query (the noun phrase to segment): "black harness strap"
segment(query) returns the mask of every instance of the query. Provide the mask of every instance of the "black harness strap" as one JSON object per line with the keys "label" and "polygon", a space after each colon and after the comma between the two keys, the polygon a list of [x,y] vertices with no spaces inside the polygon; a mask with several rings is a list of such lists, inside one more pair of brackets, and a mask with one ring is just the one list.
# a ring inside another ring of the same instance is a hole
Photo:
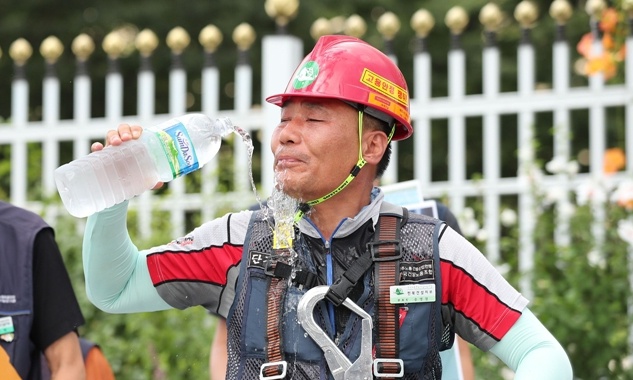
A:
{"label": "black harness strap", "polygon": [[397,306],[390,303],[390,286],[399,284],[399,265],[401,256],[400,233],[400,224],[404,224],[408,217],[408,209],[398,208],[401,214],[392,210],[381,212],[375,237],[375,241],[368,243],[366,252],[357,259],[330,287],[325,297],[336,306],[340,306],[347,297],[357,283],[371,266],[374,262],[374,278],[375,286],[374,295],[375,299],[374,314],[377,329],[376,358],[374,365],[374,374],[384,378],[390,378],[403,377],[403,368],[402,361],[398,359],[399,353],[399,311]]}
{"label": "black harness strap", "polygon": [[328,300],[338,307],[342,304],[357,283],[371,266],[373,262],[372,257],[369,251],[367,251],[359,257],[330,287],[325,297]]}

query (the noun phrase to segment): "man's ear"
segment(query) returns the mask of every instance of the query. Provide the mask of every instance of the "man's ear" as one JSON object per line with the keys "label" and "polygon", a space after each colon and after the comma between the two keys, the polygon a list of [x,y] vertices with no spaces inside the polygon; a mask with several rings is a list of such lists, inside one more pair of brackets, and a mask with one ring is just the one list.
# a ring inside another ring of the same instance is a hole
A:
{"label": "man's ear", "polygon": [[383,132],[378,130],[372,131],[367,131],[364,136],[363,141],[363,157],[367,163],[377,165],[382,158],[387,148],[388,144],[388,139],[387,135]]}

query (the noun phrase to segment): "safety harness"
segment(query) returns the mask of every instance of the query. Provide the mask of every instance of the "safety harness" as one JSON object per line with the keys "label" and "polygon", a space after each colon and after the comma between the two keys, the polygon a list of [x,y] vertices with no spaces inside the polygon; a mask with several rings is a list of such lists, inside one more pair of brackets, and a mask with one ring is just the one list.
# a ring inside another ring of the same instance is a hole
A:
{"label": "safety harness", "polygon": [[266,348],[267,361],[262,366],[260,373],[260,379],[272,380],[285,378],[287,370],[287,362],[285,361],[282,346],[282,336],[281,315],[283,311],[284,298],[292,275],[292,282],[299,287],[305,287],[309,289],[315,285],[317,281],[317,276],[313,273],[306,270],[297,270],[294,274],[290,262],[292,255],[292,250],[288,247],[283,248],[273,249],[273,253],[267,263],[264,271],[269,278],[267,296],[266,339],[267,343]]}
{"label": "safety harness", "polygon": [[[399,284],[399,266],[402,255],[400,240],[400,228],[408,221],[408,209],[399,208],[400,212],[381,210],[374,241],[368,243],[365,251],[331,286],[324,297],[337,307],[341,305],[364,274],[374,265],[374,315],[377,334],[373,372],[374,376],[386,379],[403,377],[404,371],[403,361],[399,357],[399,306],[390,302],[390,287]],[[284,359],[281,334],[282,328],[280,324],[285,295],[293,269],[288,263],[291,253],[290,249],[274,249],[266,268],[266,273],[269,277],[267,297],[267,312],[266,325],[267,333],[266,362],[261,366],[260,379],[270,380],[286,378],[287,363]],[[309,271],[300,270],[295,273],[292,280],[296,285],[308,289],[316,285],[317,276]]]}

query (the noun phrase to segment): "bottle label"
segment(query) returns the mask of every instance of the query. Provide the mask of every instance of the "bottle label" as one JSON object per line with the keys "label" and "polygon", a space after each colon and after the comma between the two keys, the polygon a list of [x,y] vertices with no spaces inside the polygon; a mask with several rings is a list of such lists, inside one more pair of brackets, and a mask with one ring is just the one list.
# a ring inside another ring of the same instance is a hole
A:
{"label": "bottle label", "polygon": [[192,141],[186,129],[182,123],[179,122],[158,132],[164,150],[168,158],[174,178],[185,175],[198,169],[199,164]]}

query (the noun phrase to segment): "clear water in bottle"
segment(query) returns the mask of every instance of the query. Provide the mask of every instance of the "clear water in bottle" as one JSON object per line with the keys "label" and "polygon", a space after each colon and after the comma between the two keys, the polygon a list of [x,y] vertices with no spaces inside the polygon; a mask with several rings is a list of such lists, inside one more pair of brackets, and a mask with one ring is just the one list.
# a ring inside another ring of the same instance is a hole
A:
{"label": "clear water in bottle", "polygon": [[118,146],[110,146],[61,166],[55,170],[54,176],[57,188],[64,205],[71,215],[78,217],[85,217],[134,197],[153,187],[159,182],[167,182],[201,168],[217,154],[223,137],[236,130],[228,118],[217,119],[213,120],[203,114],[188,114],[151,127],[145,128],[139,139],[125,142]]}

